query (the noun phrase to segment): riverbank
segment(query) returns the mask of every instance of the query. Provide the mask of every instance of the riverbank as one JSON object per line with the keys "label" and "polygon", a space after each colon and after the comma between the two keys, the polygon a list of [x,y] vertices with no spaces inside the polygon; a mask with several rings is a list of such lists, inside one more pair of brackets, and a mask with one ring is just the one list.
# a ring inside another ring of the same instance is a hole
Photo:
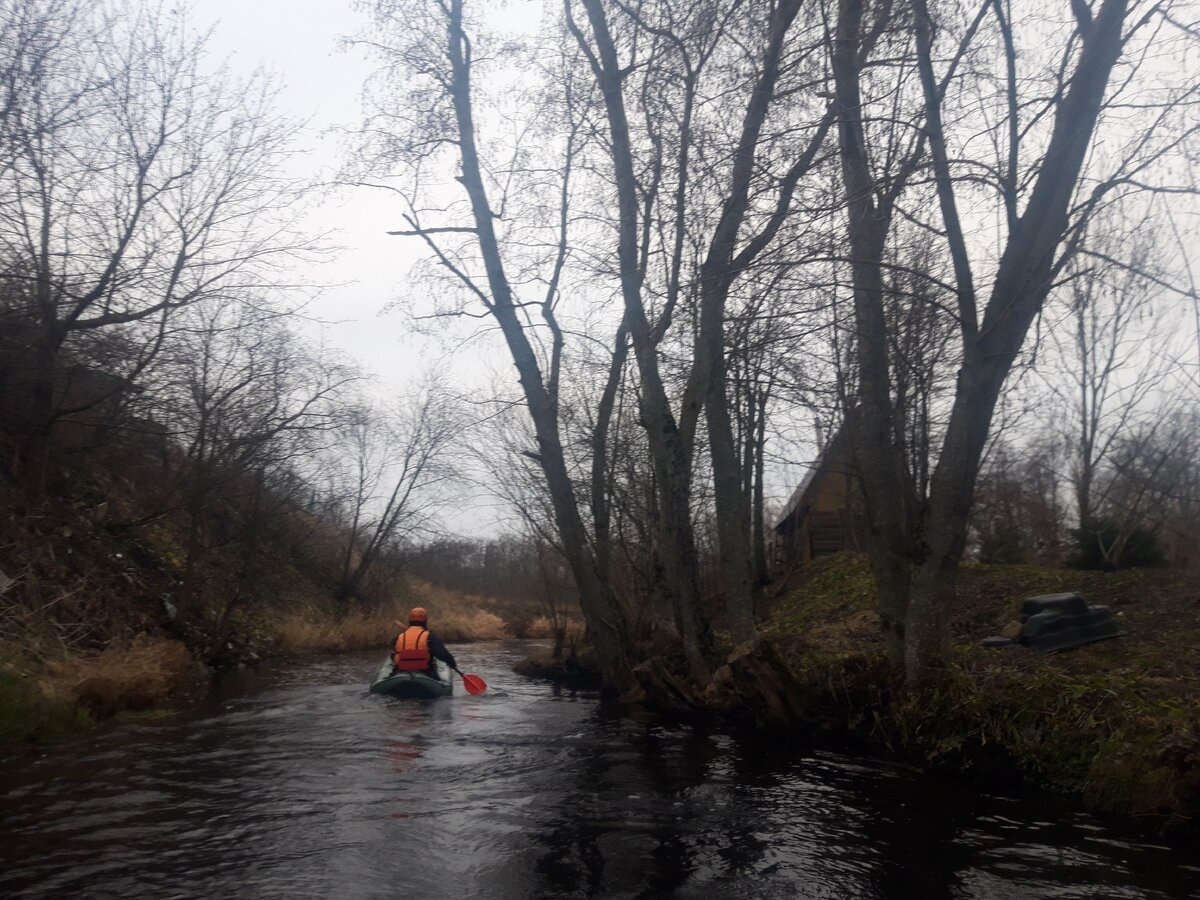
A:
{"label": "riverbank", "polygon": [[[964,566],[952,623],[955,650],[947,674],[935,690],[916,696],[898,689],[888,669],[877,624],[872,580],[865,558],[843,553],[808,566],[771,605],[759,645],[736,650],[703,695],[670,711],[688,717],[718,717],[804,745],[901,761],[991,789],[1075,798],[1089,811],[1153,828],[1200,822],[1200,657],[1200,589],[1185,573],[1168,570],[1104,573],[1017,566]],[[1015,623],[1024,597],[1075,590],[1093,604],[1109,606],[1126,635],[1050,655],[1020,647],[988,650],[978,643]],[[516,671],[569,684],[595,673],[585,660],[572,666],[531,659]],[[659,684],[651,691],[661,698],[672,686]]]}
{"label": "riverbank", "polygon": [[457,594],[419,581],[407,586],[403,604],[337,614],[329,604],[315,602],[300,610],[238,618],[216,666],[165,630],[146,630],[115,640],[103,650],[71,649],[60,641],[0,641],[0,749],[67,739],[120,716],[169,709],[177,699],[219,668],[251,667],[265,661],[303,659],[319,655],[378,649],[381,655],[396,631],[396,620],[406,615],[411,605],[422,604],[430,610],[435,632],[447,643],[476,643],[518,637],[549,638],[549,621],[529,616],[529,611],[481,596]]}
{"label": "riverbank", "polygon": [[[1167,569],[1106,573],[1013,566],[964,566],[952,619],[955,653],[946,677],[936,689],[918,697],[895,690],[887,671],[874,611],[873,588],[866,560],[851,554],[817,561],[774,605],[764,632],[791,674],[794,727],[823,743],[847,745],[998,786],[1078,796],[1091,812],[1172,825],[1196,820],[1200,812],[1200,606],[1200,591],[1188,574]],[[1031,595],[1077,590],[1091,603],[1109,606],[1127,635],[1049,655],[1021,647],[1002,650],[983,649],[978,642],[1017,621],[1021,601]]]}
{"label": "riverbank", "polygon": [[858,756],[803,752],[742,729],[691,728],[605,715],[590,694],[570,698],[508,672],[529,644],[491,641],[465,649],[472,669],[486,673],[490,688],[486,695],[418,704],[370,695],[362,688],[376,660],[374,652],[341,654],[225,679],[219,694],[202,696],[188,715],[144,720],[107,740],[71,742],[37,759],[5,759],[0,779],[0,895],[46,900],[72,893],[95,897],[165,897],[182,892],[198,897],[374,897],[396,881],[400,863],[405,885],[424,895],[442,896],[448,883],[463,900],[521,900],[532,897],[974,897],[1198,897],[1200,877],[1192,844],[1121,835],[1064,804],[1003,799]]}
{"label": "riverbank", "polygon": [[409,562],[394,546],[363,560],[364,538],[346,526],[337,503],[317,503],[317,490],[292,476],[198,464],[161,425],[147,418],[126,429],[76,422],[44,447],[44,469],[37,480],[13,465],[23,434],[6,430],[20,424],[20,417],[0,417],[0,449],[7,451],[0,467],[0,747],[74,734],[122,713],[151,711],[172,705],[177,694],[215,670],[239,668],[266,660],[374,648],[382,655],[412,605],[428,607],[436,633],[450,642],[550,635],[537,598],[491,598],[449,591],[413,578]]}

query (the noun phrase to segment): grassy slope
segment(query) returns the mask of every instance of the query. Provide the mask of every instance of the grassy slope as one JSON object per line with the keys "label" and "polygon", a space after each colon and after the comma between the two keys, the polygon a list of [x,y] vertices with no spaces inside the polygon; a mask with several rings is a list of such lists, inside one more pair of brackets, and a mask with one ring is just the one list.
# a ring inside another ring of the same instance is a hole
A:
{"label": "grassy slope", "polygon": [[[217,645],[210,631],[219,614],[208,596],[186,621],[173,619],[163,597],[174,597],[183,574],[178,525],[165,516],[142,528],[118,528],[113,521],[135,521],[145,513],[136,487],[99,469],[76,476],[65,495],[48,498],[34,513],[23,511],[20,491],[0,480],[0,565],[13,580],[0,594],[0,746],[68,736],[120,712],[148,710],[170,704],[176,692],[203,672],[200,660],[227,664],[264,658],[374,648],[382,653],[396,630],[394,624],[413,604],[429,607],[437,632],[447,641],[489,640],[510,636],[546,636],[549,626],[537,617],[538,605],[493,602],[490,598],[463,596],[402,577],[380,566],[381,589],[369,608],[342,614],[330,600],[331,569],[317,553],[301,567],[286,546],[269,546],[262,566],[269,575],[260,600],[235,612],[227,637]],[[214,570],[226,563],[223,557],[213,556]],[[322,523],[299,523],[310,531]]]}
{"label": "grassy slope", "polygon": [[[814,727],[908,758],[988,777],[1019,777],[1023,782],[1063,792],[1079,792],[1096,811],[1182,819],[1195,818],[1200,807],[1200,592],[1194,575],[1164,570],[1107,574],[1010,566],[966,566],[962,572],[952,625],[957,650],[948,677],[936,691],[916,699],[888,691],[867,566],[861,557],[845,555],[819,561],[775,604],[767,629],[794,670]],[[977,642],[1016,619],[1023,597],[1077,589],[1090,603],[1108,605],[1128,632],[1128,636],[1048,656],[1026,650],[986,651]]]}

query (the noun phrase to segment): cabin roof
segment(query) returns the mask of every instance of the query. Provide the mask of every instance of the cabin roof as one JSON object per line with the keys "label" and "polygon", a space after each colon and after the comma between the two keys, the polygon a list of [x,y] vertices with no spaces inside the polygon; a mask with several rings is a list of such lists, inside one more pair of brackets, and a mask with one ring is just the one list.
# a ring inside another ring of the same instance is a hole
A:
{"label": "cabin roof", "polygon": [[[833,470],[834,457],[843,451],[846,440],[845,426],[838,429],[808,468],[802,480],[792,493],[787,503],[778,517],[773,527],[777,530],[803,507],[810,505],[817,488],[819,475]],[[838,469],[844,471],[844,466],[838,466]]]}

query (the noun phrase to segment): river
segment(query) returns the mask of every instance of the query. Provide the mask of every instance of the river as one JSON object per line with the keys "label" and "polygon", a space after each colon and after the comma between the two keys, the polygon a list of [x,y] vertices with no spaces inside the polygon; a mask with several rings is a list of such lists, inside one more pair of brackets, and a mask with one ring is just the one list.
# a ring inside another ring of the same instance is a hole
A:
{"label": "river", "polygon": [[956,789],[902,768],[826,754],[807,754],[718,732],[611,718],[590,695],[576,696],[512,674],[521,643],[454,648],[465,671],[479,672],[491,686],[488,693],[423,703],[369,695],[365,690],[379,655],[350,655],[227,675],[192,709],[158,719],[127,723],[30,759],[6,759],[0,778],[0,895],[34,898],[333,898],[728,897],[881,898],[1200,897],[1200,858],[1181,847],[1118,836],[1081,813]]}

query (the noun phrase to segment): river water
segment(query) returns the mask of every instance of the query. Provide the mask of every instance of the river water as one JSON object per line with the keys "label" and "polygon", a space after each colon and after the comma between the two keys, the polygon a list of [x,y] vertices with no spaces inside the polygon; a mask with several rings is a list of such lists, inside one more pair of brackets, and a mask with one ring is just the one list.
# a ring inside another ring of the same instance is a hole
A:
{"label": "river water", "polygon": [[422,703],[369,695],[365,688],[379,661],[374,654],[345,656],[227,676],[194,709],[148,723],[126,724],[30,760],[7,759],[0,775],[0,895],[21,897],[416,898],[642,897],[983,898],[1200,896],[1200,857],[1183,847],[1119,837],[1082,814],[954,789],[896,767],[830,755],[807,755],[721,733],[606,717],[592,696],[576,696],[515,676],[509,669],[525,648],[512,643],[455,648],[464,670],[479,672],[492,687],[487,694]]}

